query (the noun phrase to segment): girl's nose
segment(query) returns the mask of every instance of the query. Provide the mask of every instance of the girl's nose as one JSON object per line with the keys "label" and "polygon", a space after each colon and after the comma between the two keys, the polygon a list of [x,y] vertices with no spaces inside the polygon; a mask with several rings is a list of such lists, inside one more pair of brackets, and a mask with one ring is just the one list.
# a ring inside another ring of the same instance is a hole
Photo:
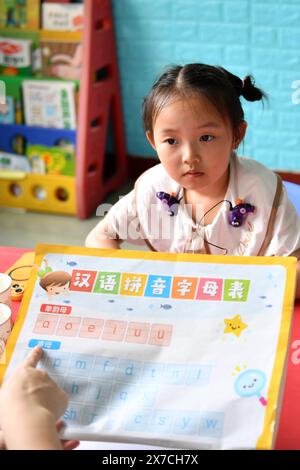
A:
{"label": "girl's nose", "polygon": [[183,163],[185,163],[191,167],[195,165],[197,165],[198,161],[202,159],[201,158],[199,154],[197,149],[190,145],[189,145],[184,148],[184,149],[182,157]]}

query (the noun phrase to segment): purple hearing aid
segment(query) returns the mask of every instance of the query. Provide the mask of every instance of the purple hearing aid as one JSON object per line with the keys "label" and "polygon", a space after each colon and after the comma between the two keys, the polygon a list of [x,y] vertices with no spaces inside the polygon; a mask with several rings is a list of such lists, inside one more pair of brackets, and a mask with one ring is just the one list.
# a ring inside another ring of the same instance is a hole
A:
{"label": "purple hearing aid", "polygon": [[156,196],[162,203],[165,207],[168,212],[169,215],[172,216],[177,215],[178,210],[178,206],[180,202],[181,199],[177,199],[176,197],[171,194],[165,193],[167,192],[159,191],[161,192],[156,192]]}
{"label": "purple hearing aid", "polygon": [[234,227],[240,227],[243,223],[247,213],[253,213],[256,207],[248,203],[244,203],[243,200],[236,200],[237,204],[233,207],[232,208],[232,203],[229,212],[229,223]]}

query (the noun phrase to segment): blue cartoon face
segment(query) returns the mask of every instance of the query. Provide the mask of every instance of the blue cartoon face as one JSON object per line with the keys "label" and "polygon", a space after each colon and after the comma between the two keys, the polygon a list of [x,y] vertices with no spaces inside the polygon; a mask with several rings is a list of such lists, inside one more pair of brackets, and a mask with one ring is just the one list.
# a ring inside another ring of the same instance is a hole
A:
{"label": "blue cartoon face", "polygon": [[265,374],[261,371],[256,369],[250,369],[241,373],[237,378],[235,384],[235,390],[237,394],[243,397],[255,396],[259,396],[261,391],[264,387],[266,382],[266,378]]}

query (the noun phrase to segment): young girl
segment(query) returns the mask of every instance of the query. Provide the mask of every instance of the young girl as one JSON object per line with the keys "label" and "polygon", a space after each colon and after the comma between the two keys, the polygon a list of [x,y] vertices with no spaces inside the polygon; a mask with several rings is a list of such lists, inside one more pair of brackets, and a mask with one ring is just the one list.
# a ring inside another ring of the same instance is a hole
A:
{"label": "young girl", "polygon": [[[124,239],[130,243],[147,245],[153,251],[202,253],[261,256],[295,256],[300,259],[300,221],[292,204],[288,199],[280,178],[261,164],[250,159],[238,158],[236,152],[245,135],[247,126],[240,100],[240,95],[249,101],[263,100],[265,93],[255,86],[253,78],[249,75],[243,80],[222,68],[201,64],[170,67],[157,81],[144,101],[143,116],[146,135],[150,143],[157,153],[161,163],[142,174],[137,181],[133,190],[119,201],[90,233],[86,240],[86,247],[119,248]],[[298,280],[297,296],[300,297],[300,284]],[[298,260],[297,266],[299,279],[300,265]]]}

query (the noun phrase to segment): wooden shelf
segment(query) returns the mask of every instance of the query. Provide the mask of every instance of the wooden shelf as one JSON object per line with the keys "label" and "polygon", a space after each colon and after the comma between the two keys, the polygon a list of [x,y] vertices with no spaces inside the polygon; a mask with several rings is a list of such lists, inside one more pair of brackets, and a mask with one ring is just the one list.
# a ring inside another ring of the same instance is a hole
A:
{"label": "wooden shelf", "polygon": [[[72,202],[68,208],[66,213],[73,213],[83,219],[96,212],[98,206],[109,192],[115,191],[127,181],[128,167],[120,89],[112,11],[111,0],[84,0],[85,15],[84,32],[58,32],[37,30],[32,33],[39,33],[41,37],[45,34],[57,37],[62,34],[65,38],[82,40],[84,53],[78,100],[78,108],[77,131],[70,131],[63,129],[36,128],[24,125],[11,125],[1,124],[0,129],[0,150],[13,152],[10,146],[13,132],[16,136],[25,132],[29,144],[49,145],[58,134],[63,138],[67,135],[76,146],[76,176],[66,190],[70,194]],[[51,196],[50,201],[46,199],[32,202],[32,197],[19,199],[14,196],[8,201],[7,192],[14,182],[0,180],[0,205],[14,205],[31,210],[49,211],[49,207],[52,212],[62,212],[63,202]],[[45,77],[19,76],[3,76],[8,90],[17,86],[21,89],[21,84],[24,79],[49,79]],[[112,157],[106,153],[107,138],[111,124],[112,124],[115,148],[114,161],[107,161]],[[40,180],[44,186],[45,194],[52,194],[53,190],[48,175],[34,175],[34,177],[46,176]],[[20,191],[31,193],[30,178],[20,182]],[[70,180],[57,174],[55,184],[69,184]],[[1,191],[4,185],[6,190]],[[14,30],[9,29],[9,34]],[[17,30],[18,34],[23,31]]]}

